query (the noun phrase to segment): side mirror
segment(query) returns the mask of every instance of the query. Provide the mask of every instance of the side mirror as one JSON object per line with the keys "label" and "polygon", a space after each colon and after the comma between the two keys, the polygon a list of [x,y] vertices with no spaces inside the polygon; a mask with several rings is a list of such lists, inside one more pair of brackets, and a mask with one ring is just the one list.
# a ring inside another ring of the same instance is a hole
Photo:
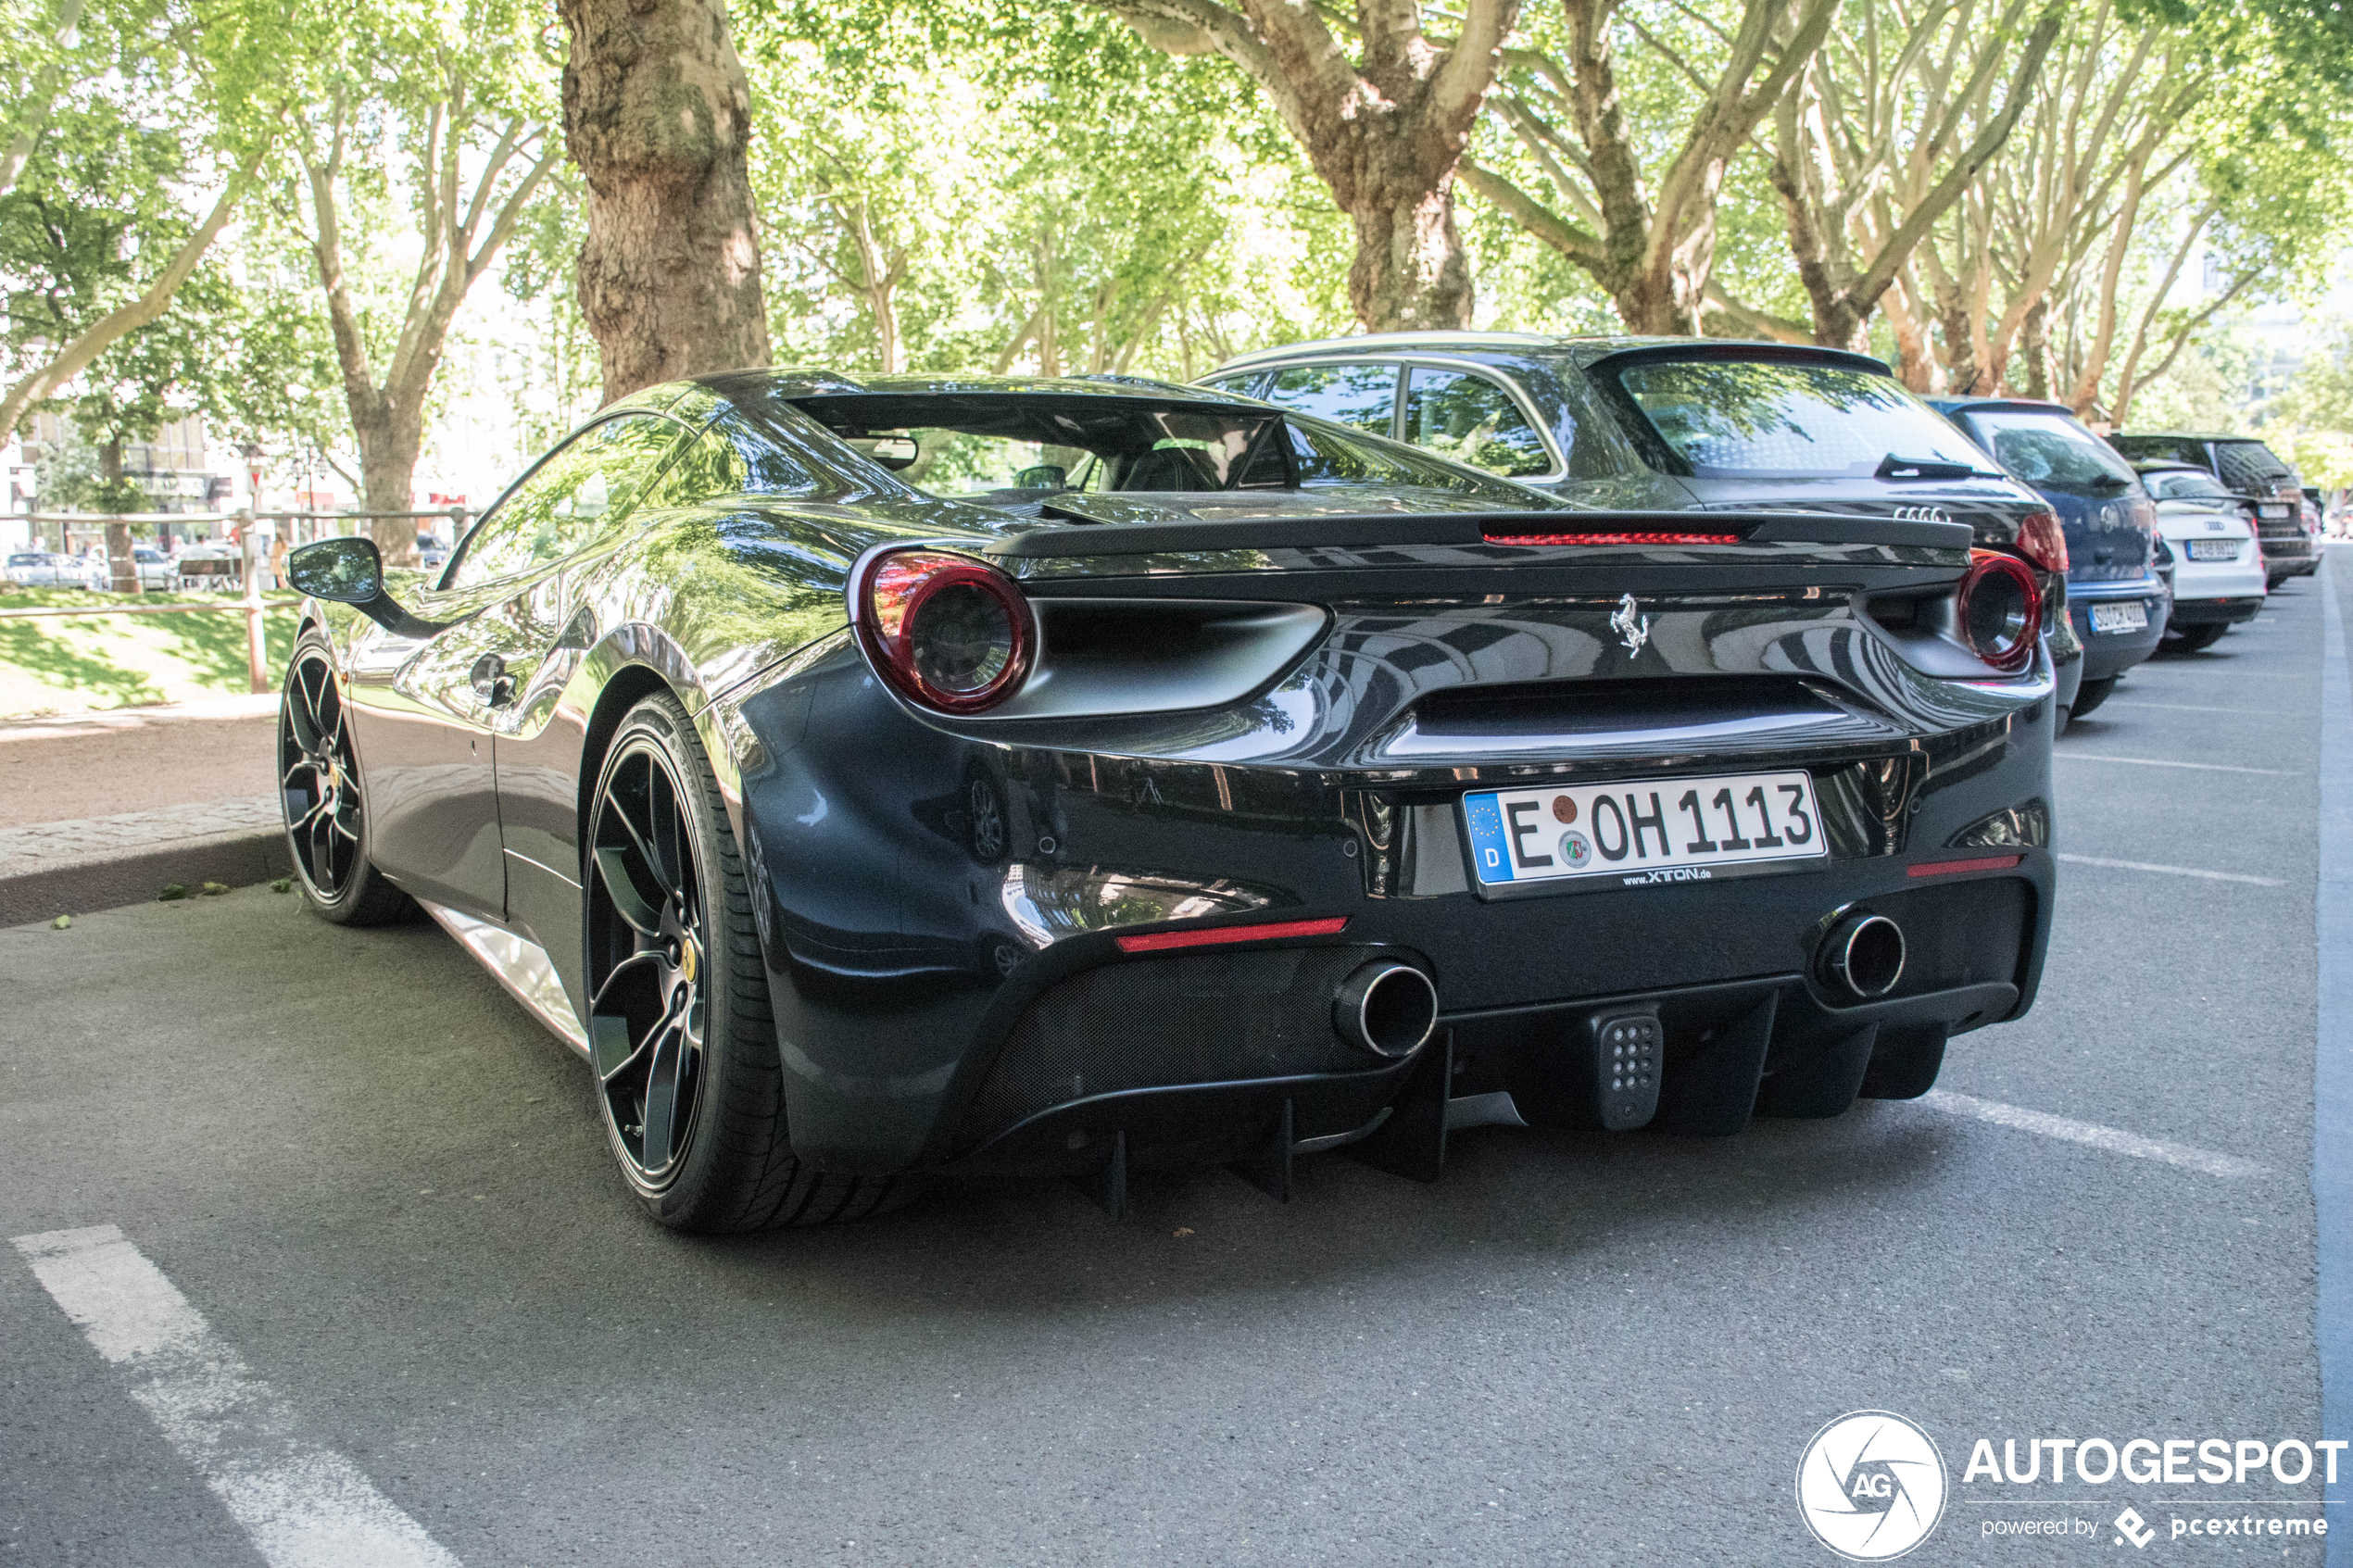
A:
{"label": "side mirror", "polygon": [[1067,484],[1067,470],[1061,465],[1042,464],[1019,470],[1013,476],[1013,488],[1052,491],[1065,488]]}
{"label": "side mirror", "polygon": [[384,590],[382,558],[372,540],[364,536],[341,536],[319,541],[290,552],[286,558],[286,580],[304,596],[351,605],[398,636],[416,638],[432,636],[450,623],[425,621],[409,613]]}
{"label": "side mirror", "polygon": [[324,539],[292,551],[285,559],[288,583],[308,596],[364,607],[384,596],[382,556],[370,538],[353,536]]}

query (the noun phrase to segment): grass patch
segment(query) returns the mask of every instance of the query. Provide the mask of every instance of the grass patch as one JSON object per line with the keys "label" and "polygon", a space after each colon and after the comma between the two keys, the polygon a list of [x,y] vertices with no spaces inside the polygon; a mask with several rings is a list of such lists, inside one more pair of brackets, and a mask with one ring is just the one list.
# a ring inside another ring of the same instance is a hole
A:
{"label": "grass patch", "polygon": [[[245,694],[248,689],[244,616],[232,608],[215,613],[0,619],[0,716],[89,710]],[[273,680],[281,676],[291,654],[296,621],[296,601],[293,596],[274,596],[264,621],[267,657]],[[109,596],[69,589],[19,588],[0,595],[0,610],[37,608],[92,608],[109,602]],[[212,602],[216,595],[158,594],[143,597],[149,603]],[[238,604],[233,596],[217,596],[225,607]]]}

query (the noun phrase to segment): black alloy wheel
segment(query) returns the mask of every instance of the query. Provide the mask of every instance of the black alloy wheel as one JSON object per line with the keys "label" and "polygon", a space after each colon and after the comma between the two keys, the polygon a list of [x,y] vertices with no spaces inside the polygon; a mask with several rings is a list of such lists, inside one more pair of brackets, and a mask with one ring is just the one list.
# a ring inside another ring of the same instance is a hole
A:
{"label": "black alloy wheel", "polygon": [[643,699],[621,721],[598,772],[583,861],[587,1032],[606,1129],[626,1182],[651,1216],[668,1227],[697,1232],[736,1232],[862,1218],[913,1192],[906,1179],[840,1176],[814,1170],[794,1155],[786,1135],[784,1080],[751,887],[711,768],[685,709],[667,693]]}
{"label": "black alloy wheel", "polygon": [[296,647],[283,691],[277,757],[281,797],[290,858],[313,908],[334,922],[368,926],[404,918],[413,908],[407,897],[384,880],[367,859],[364,800],[343,697],[324,639],[308,633]]}
{"label": "black alloy wheel", "polygon": [[683,787],[663,750],[650,736],[638,736],[611,759],[597,804],[589,858],[589,1036],[610,1132],[633,1185],[645,1194],[660,1193],[675,1179],[694,1135],[704,1073],[711,942],[693,827],[685,816]]}

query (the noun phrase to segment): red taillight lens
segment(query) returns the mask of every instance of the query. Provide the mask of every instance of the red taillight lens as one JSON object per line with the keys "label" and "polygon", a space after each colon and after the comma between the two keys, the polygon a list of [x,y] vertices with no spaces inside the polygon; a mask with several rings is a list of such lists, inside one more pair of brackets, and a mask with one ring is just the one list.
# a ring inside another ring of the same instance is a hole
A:
{"label": "red taillight lens", "polygon": [[1013,694],[1028,673],[1034,642],[1029,609],[1017,586],[1002,573],[973,557],[913,546],[877,554],[864,562],[850,594],[859,635],[879,671],[910,699],[949,713],[975,713],[995,707]]}
{"label": "red taillight lens", "polygon": [[2069,570],[2070,561],[2062,527],[2055,512],[2046,509],[2031,512],[2021,521],[2016,545],[2021,553],[2046,571],[2064,573]]}
{"label": "red taillight lens", "polygon": [[2021,671],[2032,662],[2041,619],[2039,590],[2032,571],[2018,558],[1993,551],[1972,550],[1972,566],[1959,586],[1957,619],[1963,640],[1984,663],[2007,673]]}

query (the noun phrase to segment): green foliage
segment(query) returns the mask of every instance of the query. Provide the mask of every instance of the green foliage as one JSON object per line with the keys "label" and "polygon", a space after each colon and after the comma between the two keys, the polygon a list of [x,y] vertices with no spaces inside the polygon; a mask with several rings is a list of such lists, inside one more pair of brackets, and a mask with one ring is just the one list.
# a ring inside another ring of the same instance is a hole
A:
{"label": "green foliage", "polygon": [[996,0],[913,7],[864,4],[759,6],[738,24],[757,101],[754,182],[764,221],[773,331],[779,358],[852,365],[1195,374],[1244,345],[1334,329],[1350,320],[1342,287],[1349,252],[1345,222],[1244,82],[1220,61],[1167,57],[1101,11],[1042,0]]}

